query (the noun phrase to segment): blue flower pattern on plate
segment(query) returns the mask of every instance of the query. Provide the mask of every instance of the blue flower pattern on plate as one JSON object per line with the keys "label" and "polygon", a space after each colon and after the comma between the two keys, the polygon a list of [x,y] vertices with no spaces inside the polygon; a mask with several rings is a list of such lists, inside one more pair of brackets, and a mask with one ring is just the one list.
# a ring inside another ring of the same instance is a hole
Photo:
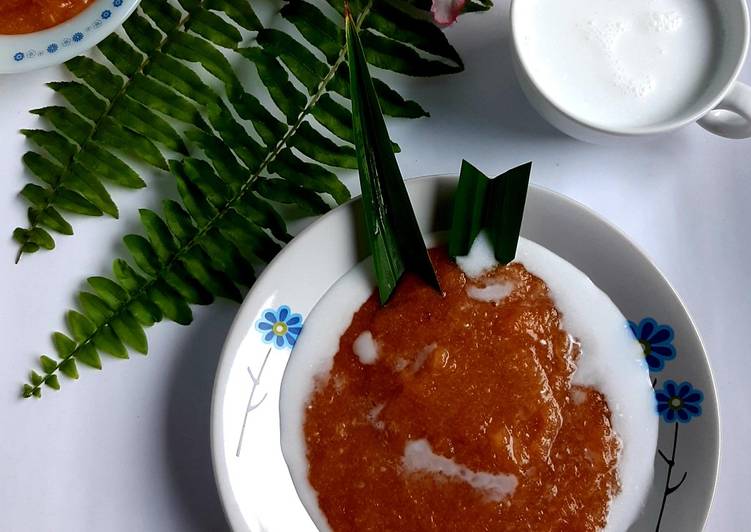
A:
{"label": "blue flower pattern on plate", "polygon": [[[35,57],[44,55],[44,50],[29,50],[25,53],[20,51],[16,52],[13,56],[14,61],[18,62]],[[111,10],[107,9],[101,12],[100,17],[91,25],[86,27],[85,31],[89,32],[102,26],[102,21],[110,18],[112,14]],[[63,46],[67,47],[73,42],[77,43],[83,40],[85,36],[83,31],[77,31],[70,37],[65,38],[62,42]],[[51,43],[46,47],[46,52],[50,54],[56,53],[59,49],[58,43]],[[114,8],[120,8],[123,4],[123,0],[113,0],[112,4]]]}
{"label": "blue flower pattern on plate", "polygon": [[643,318],[637,325],[634,321],[629,321],[629,325],[634,335],[642,346],[647,364],[651,372],[660,372],[664,367],[666,361],[674,359],[676,355],[676,350],[672,343],[674,338],[674,331],[668,324],[660,324],[652,318]]}
{"label": "blue flower pattern on plate", "polygon": [[302,329],[302,316],[297,313],[293,313],[288,306],[283,305],[276,309],[267,309],[262,312],[261,316],[255,323],[256,330],[260,332],[264,343],[271,344],[280,349],[287,347],[293,347]]}
{"label": "blue flower pattern on plate", "polygon": [[694,417],[700,416],[702,412],[701,404],[704,398],[703,392],[686,381],[679,384],[672,380],[665,380],[662,390],[656,390],[655,394],[657,402],[657,411],[662,417],[665,422],[670,423],[676,422],[687,423]]}

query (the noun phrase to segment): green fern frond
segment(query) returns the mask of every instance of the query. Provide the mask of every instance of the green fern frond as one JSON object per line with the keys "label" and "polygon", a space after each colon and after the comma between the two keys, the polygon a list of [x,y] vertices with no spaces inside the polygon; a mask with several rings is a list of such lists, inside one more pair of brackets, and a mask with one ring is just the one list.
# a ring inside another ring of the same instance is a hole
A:
{"label": "green fern frond", "polygon": [[[207,86],[194,71],[175,59],[185,55],[185,46],[195,46],[215,60],[217,55],[224,59],[217,47],[236,48],[242,38],[238,29],[216,14],[223,13],[241,26],[255,31],[261,27],[249,3],[220,1],[183,1],[180,9],[160,0],[144,0],[137,11],[123,25],[124,37],[114,33],[99,44],[98,49],[110,63],[111,68],[86,57],[78,57],[66,62],[67,69],[80,81],[49,83],[50,88],[66,100],[67,106],[52,106],[32,111],[46,120],[54,129],[21,131],[43,152],[28,152],[24,158],[27,168],[43,182],[42,191],[21,193],[30,203],[27,228],[17,227],[13,234],[19,245],[18,260],[23,253],[32,253],[40,248],[53,249],[54,241],[48,230],[71,235],[73,229],[63,213],[97,216],[104,214],[117,218],[119,213],[105,185],[106,181],[128,188],[139,188],[146,185],[115,150],[162,170],[168,170],[165,153],[174,152],[188,154],[188,146],[172,122],[177,122],[201,128],[207,127],[198,107],[222,97]],[[208,60],[207,69],[223,80],[234,75],[228,64],[216,66]]]}
{"label": "green fern frond", "polygon": [[[80,293],[78,310],[68,311],[67,332],[52,335],[57,358],[40,357],[41,374],[33,374],[22,395],[39,396],[44,385],[59,389],[58,373],[77,379],[79,363],[101,370],[101,353],[124,359],[130,350],[145,353],[148,348],[144,329],[164,319],[187,325],[192,319],[191,305],[211,303],[218,296],[240,301],[242,290],[254,283],[256,269],[269,262],[290,238],[278,207],[291,206],[306,215],[318,215],[351,196],[332,169],[355,167],[343,20],[301,0],[288,3],[279,11],[304,39],[281,30],[262,28],[244,2],[183,0],[180,7],[202,24],[187,31],[173,30],[155,46],[156,38],[143,37],[141,45],[132,34],[145,17],[163,32],[188,17],[169,4],[144,0],[137,22],[127,22],[126,31],[149,64],[136,69],[136,59],[121,58],[120,73],[133,72],[107,101],[107,120],[165,149],[168,132],[163,126],[121,123],[113,112],[112,98],[119,95],[183,124],[167,166],[177,185],[180,201],[166,200],[161,213],[140,210],[143,234],[123,238],[131,259],[114,261],[112,278],[90,277],[91,290]],[[358,9],[357,26],[362,33],[369,63],[401,73],[429,76],[461,70],[461,60],[437,27],[422,23],[428,15],[425,11],[417,17],[390,4],[374,6],[370,0]],[[257,32],[255,42],[231,51],[254,65],[266,94],[257,96],[247,91],[219,46],[227,44],[229,20]],[[47,144],[46,152],[57,161],[54,168],[39,168],[45,182],[54,184],[55,202],[68,181],[55,180],[57,168],[81,158],[81,144],[56,125],[56,131],[33,133]],[[428,115],[417,103],[404,98],[378,78],[374,82],[385,113],[395,116],[413,118]],[[224,98],[207,86],[188,64],[199,64],[225,86]],[[88,79],[81,69],[79,78],[103,97],[113,94],[117,82]],[[50,190],[36,185],[26,193],[32,204],[43,202]],[[225,16],[219,19],[197,13],[220,8]],[[43,234],[32,235],[37,246],[51,246]],[[343,2],[328,0],[340,14]],[[29,235],[43,224],[36,224],[27,230]],[[116,46],[121,49],[125,41],[119,37]],[[157,91],[173,91],[154,98]],[[406,19],[415,23],[404,30]]]}

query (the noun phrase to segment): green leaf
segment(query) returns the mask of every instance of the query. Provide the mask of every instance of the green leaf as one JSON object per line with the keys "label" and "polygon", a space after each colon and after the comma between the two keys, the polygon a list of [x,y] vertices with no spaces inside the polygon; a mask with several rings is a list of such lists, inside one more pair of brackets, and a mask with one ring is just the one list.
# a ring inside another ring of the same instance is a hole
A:
{"label": "green leaf", "polygon": [[129,358],[127,349],[121,340],[115,333],[111,325],[108,324],[101,327],[93,338],[94,346],[100,351],[111,355],[117,358],[125,359]]}
{"label": "green leaf", "polygon": [[252,222],[235,211],[229,211],[218,223],[219,229],[224,236],[235,244],[242,254],[248,258],[257,258],[263,261],[267,262],[271,261],[276,254],[282,248],[273,240],[260,228]]}
{"label": "green leaf", "polygon": [[45,150],[62,165],[68,164],[76,151],[76,147],[60,134],[54,131],[22,129],[20,132],[39,147]]}
{"label": "green leaf", "polygon": [[205,127],[206,124],[196,106],[173,89],[148,77],[138,74],[131,81],[128,92],[129,97],[149,108],[160,112],[177,120],[200,127]]}
{"label": "green leaf", "polygon": [[143,272],[149,276],[156,276],[161,266],[157,255],[150,243],[143,236],[131,234],[125,236],[123,240],[128,250],[131,254],[136,264]]}
{"label": "green leaf", "polygon": [[200,63],[206,70],[225,83],[229,93],[242,90],[242,86],[227,58],[210,43],[203,39],[186,33],[175,33],[166,48],[167,52],[179,58],[187,61]]}
{"label": "green leaf", "polygon": [[51,358],[43,354],[40,358],[40,364],[45,373],[50,373],[54,372],[57,368],[57,363]]}
{"label": "green leaf", "polygon": [[117,336],[122,342],[138,352],[144,354],[148,353],[148,345],[145,333],[142,327],[134,317],[130,313],[124,312],[111,321],[111,326]]}
{"label": "green leaf", "polygon": [[120,284],[128,293],[133,294],[142,289],[146,285],[146,280],[138,274],[135,271],[124,259],[116,259],[113,264],[113,271]]}
{"label": "green leaf", "polygon": [[196,12],[190,22],[190,30],[198,34],[217,45],[233,49],[237,46],[242,39],[242,35],[235,27],[209,11],[201,10]]}
{"label": "green leaf", "polygon": [[[267,147],[273,147],[283,136],[287,130],[287,126],[282,122],[275,118],[260,102],[255,96],[247,93],[242,93],[234,97],[232,101],[233,108],[241,118],[251,121],[255,129]],[[222,108],[218,106],[210,106],[209,111],[211,115],[212,125],[220,130],[220,134],[229,132],[217,121],[221,116],[218,111]],[[250,164],[250,161],[245,163]]]}
{"label": "green leaf", "polygon": [[293,183],[315,191],[329,193],[339,205],[350,198],[350,192],[341,182],[335,174],[319,165],[302,161],[287,149],[281,151],[274,161],[268,167],[270,171]]}
{"label": "green leaf", "polygon": [[133,76],[141,67],[145,59],[143,55],[115,33],[112,33],[97,45],[98,48],[109,61],[123,74],[128,77]]}
{"label": "green leaf", "polygon": [[293,124],[307,103],[307,97],[290,82],[287,72],[277,59],[261,48],[257,47],[249,48],[242,48],[238,50],[242,55],[254,63],[260,78],[277,107],[284,113],[288,123]]}
{"label": "green leaf", "polygon": [[63,210],[74,213],[89,216],[98,216],[102,215],[102,210],[78,193],[63,186],[58,186],[54,201],[55,206]]}
{"label": "green leaf", "polygon": [[37,386],[41,385],[43,381],[43,377],[42,377],[37,373],[35,371],[31,371],[30,375],[30,379],[33,385]]}
{"label": "green leaf", "polygon": [[156,253],[159,260],[162,264],[167,263],[172,257],[177,250],[177,246],[165,222],[154,212],[147,209],[140,209],[139,212],[141,221],[146,232],[148,239]]}
{"label": "green leaf", "polygon": [[257,31],[263,27],[253,10],[249,2],[233,0],[207,0],[205,4],[208,9],[224,12],[227,16],[236,22],[245,29],[251,31]]}
{"label": "green leaf", "polygon": [[316,119],[320,123],[335,135],[341,139],[350,143],[354,143],[354,136],[352,130],[352,118],[351,113],[347,108],[336,102],[329,94],[325,94],[318,99],[318,104],[312,109],[311,113]]}
{"label": "green leaf", "polygon": [[22,393],[23,397],[28,398],[32,396],[35,390],[32,386],[28,384],[24,384],[23,386]]}
{"label": "green leaf", "polygon": [[89,292],[80,292],[78,297],[81,308],[86,317],[96,326],[104,324],[112,316],[112,312],[109,306],[99,297]]}
{"label": "green leaf", "polygon": [[44,208],[51,199],[49,190],[33,183],[29,183],[24,187],[20,193],[27,201],[36,207]]}
{"label": "green leaf", "polygon": [[69,60],[65,64],[66,68],[74,75],[84,81],[97,92],[107,100],[113,99],[119,92],[122,88],[123,82],[121,77],[113,73],[106,67],[85,56],[79,56]]}
{"label": "green leaf", "polygon": [[496,200],[491,202],[495,208],[489,209],[490,237],[493,244],[496,258],[501,264],[507,264],[514,259],[518,242],[526,199],[532,163],[530,162],[509,170],[497,178],[492,195]]}
{"label": "green leaf", "polygon": [[89,277],[87,280],[89,284],[97,294],[111,310],[118,308],[119,305],[127,299],[128,295],[126,291],[119,285],[106,277],[96,276],[94,277]]}
{"label": "green leaf", "polygon": [[106,110],[106,103],[84,84],[73,81],[69,82],[51,82],[46,85],[62,96],[83,116],[93,121],[98,120]]}
{"label": "green leaf", "polygon": [[68,327],[73,337],[73,339],[80,343],[86,341],[94,332],[96,328],[94,323],[81,313],[72,310],[67,313],[67,321]]}
{"label": "green leaf", "polygon": [[101,360],[95,346],[90,342],[88,342],[80,345],[75,356],[76,360],[86,365],[95,369],[102,369]]}
{"label": "green leaf", "polygon": [[71,339],[62,333],[56,331],[52,336],[52,341],[59,358],[64,359],[70,355],[74,350],[76,346],[76,342]]}
{"label": "green leaf", "polygon": [[122,125],[156,142],[160,142],[168,148],[181,153],[187,154],[187,148],[179,135],[171,125],[148,108],[132,99],[128,98],[120,98],[109,114]]}
{"label": "green leaf", "polygon": [[192,239],[196,236],[197,232],[188,213],[181,207],[179,203],[173,200],[166,200],[164,203],[164,213],[165,221],[170,231],[180,246],[184,246]]}
{"label": "green leaf", "polygon": [[468,254],[474,240],[482,229],[486,229],[493,245],[496,259],[502,264],[507,264],[514,259],[520,232],[531,168],[531,163],[524,164],[510,170],[492,180],[468,163],[463,161],[460,178],[455,197],[449,241],[449,256],[454,257]]}
{"label": "green leaf", "polygon": [[151,301],[146,297],[141,297],[138,300],[131,302],[128,308],[137,321],[144,326],[150,326],[163,319],[163,315],[160,309]]}
{"label": "green leaf", "polygon": [[210,203],[215,207],[220,207],[224,205],[226,201],[230,196],[230,192],[226,184],[215,174],[213,169],[209,164],[202,160],[196,159],[184,159],[183,164],[184,174],[192,183],[196,185]]}
{"label": "green leaf", "polygon": [[462,161],[460,176],[454,198],[451,229],[448,241],[448,252],[451,257],[464,256],[469,254],[472,244],[482,228],[485,220],[485,199],[490,181],[485,175],[467,161]]}
{"label": "green leaf", "polygon": [[76,164],[67,176],[65,180],[66,185],[75,190],[103,212],[117,219],[119,215],[118,210],[111,197],[98,178],[93,172],[80,164]]}
{"label": "green leaf", "polygon": [[444,32],[430,21],[413,17],[388,2],[380,1],[374,3],[364,23],[364,27],[372,29],[387,37],[409,44],[420,50],[443,58],[451,61],[457,66],[462,67],[463,63],[458,53],[449,43]]}
{"label": "green leaf", "polygon": [[412,271],[432,287],[441,292],[439,283],[424,242],[397,163],[391,148],[391,144],[359,38],[350,14],[346,16],[346,30],[355,137],[364,213],[381,302],[386,303],[405,271]]}
{"label": "green leaf", "polygon": [[36,227],[29,230],[28,241],[33,243],[45,249],[52,250],[55,246],[54,241],[50,235],[43,228]]}
{"label": "green leaf", "polygon": [[145,54],[150,54],[159,47],[162,41],[162,36],[160,32],[150,24],[148,20],[137,13],[133,13],[123,24],[123,28],[133,43]]}
{"label": "green leaf", "polygon": [[150,64],[148,72],[150,76],[175,90],[186,97],[202,105],[207,105],[218,100],[215,92],[209,88],[191,68],[172,58],[167,55],[159,53],[155,55]]}
{"label": "green leaf", "polygon": [[112,117],[105,117],[97,131],[95,138],[100,141],[103,145],[122,150],[130,155],[156,167],[162,169],[167,170],[168,166],[166,161],[159,150],[149,139],[142,135],[127,128],[121,127]]}
{"label": "green leaf", "polygon": [[29,229],[18,227],[16,227],[12,234],[12,238],[23,247],[28,248],[28,251],[24,249],[24,252],[34,252],[39,249],[39,245],[29,242],[28,239]]}
{"label": "green leaf", "polygon": [[96,143],[89,143],[86,150],[83,150],[79,153],[78,160],[80,164],[91,172],[92,176],[101,177],[119,185],[129,188],[141,188],[146,186],[146,183],[139,177],[137,173],[120,159]]}
{"label": "green leaf", "polygon": [[316,130],[307,122],[302,122],[294,135],[290,138],[289,143],[291,146],[296,148],[305,155],[316,161],[336,167],[357,169],[357,162],[355,150],[348,146],[340,146],[324,136]]}
{"label": "green leaf", "polygon": [[52,230],[65,235],[69,235],[73,234],[72,228],[68,222],[64,220],[58,211],[53,207],[48,207],[40,212],[36,212],[33,217],[37,223]]}
{"label": "green leaf", "polygon": [[79,375],[75,361],[72,357],[60,363],[59,369],[63,374],[72,379],[78,379]]}
{"label": "green leaf", "polygon": [[[372,81],[383,113],[388,116],[406,118],[417,118],[424,117],[429,115],[418,103],[411,100],[405,100],[396,90],[392,89],[389,85],[377,78],[373,78]],[[350,99],[349,78],[349,71],[347,65],[343,64],[337,71],[329,86],[336,92],[346,98]]]}
{"label": "green leaf", "polygon": [[293,205],[299,209],[305,216],[314,216],[326,213],[331,208],[315,192],[281,179],[265,179],[257,184],[256,189],[261,196],[278,203]]}
{"label": "green leaf", "polygon": [[292,73],[307,89],[311,95],[315,93],[321,81],[329,71],[329,67],[323,62],[318,59],[304,46],[282,31],[273,29],[264,29],[258,33],[258,43],[269,53],[274,56],[279,57]]}
{"label": "green leaf", "polygon": [[368,62],[375,66],[404,74],[423,77],[445,75],[459,72],[463,68],[458,65],[450,65],[446,63],[423,58],[411,48],[395,40],[387,38],[365,29],[361,34],[363,44]]}
{"label": "green leaf", "polygon": [[213,302],[213,295],[188,273],[182,261],[178,261],[170,265],[170,269],[163,276],[167,284],[176,291],[177,294],[187,303],[204,305]]}
{"label": "green leaf", "polygon": [[56,375],[52,374],[47,377],[45,381],[45,384],[49,387],[55,390],[59,390],[60,386],[58,378]]}
{"label": "green leaf", "polygon": [[252,266],[250,262],[244,258],[235,245],[224,237],[217,228],[213,228],[205,233],[205,238],[201,238],[200,245],[201,248],[211,260],[211,265],[214,269],[224,272],[235,282],[241,285],[250,286],[255,280],[255,274]]}
{"label": "green leaf", "polygon": [[93,125],[68,108],[59,106],[47,106],[49,107],[31,110],[30,113],[40,116],[47,120],[60,132],[70,139],[80,145],[84,144],[93,130]]}
{"label": "green leaf", "polygon": [[230,278],[224,273],[206,266],[210,263],[210,259],[198,248],[192,248],[182,259],[183,264],[187,272],[212,294],[218,297],[224,297],[238,302],[242,300],[242,295]]}
{"label": "green leaf", "polygon": [[30,151],[25,153],[22,159],[27,168],[36,176],[46,183],[54,186],[58,180],[63,171],[62,167],[50,161],[36,152]]}
{"label": "green leaf", "polygon": [[213,135],[206,134],[200,131],[189,131],[186,135],[191,141],[199,145],[222,180],[232,188],[233,192],[237,192],[242,187],[249,172],[250,171],[239,163],[232,151],[223,140]]}
{"label": "green leaf", "polygon": [[406,100],[396,91],[379,79],[372,79],[383,113],[389,116],[403,118],[418,118],[431,116],[417,102],[410,100]]}
{"label": "green leaf", "polygon": [[201,195],[200,191],[195,185],[190,182],[185,173],[183,164],[176,161],[171,161],[172,173],[176,176],[178,192],[183,204],[193,219],[195,220],[199,227],[205,226],[216,215],[216,211],[206,199]]}
{"label": "green leaf", "polygon": [[141,0],[140,7],[144,12],[164,33],[168,34],[178,27],[182,18],[181,12],[169,3],[162,0]]}
{"label": "green leaf", "polygon": [[252,192],[246,192],[240,201],[235,204],[235,209],[242,215],[261,227],[268,228],[271,232],[273,236],[283,242],[288,242],[292,238],[287,232],[286,224],[283,218],[276,210],[273,206]]}
{"label": "green leaf", "polygon": [[170,286],[163,282],[159,282],[152,286],[148,293],[149,299],[156,304],[165,317],[181,325],[186,325],[192,322],[192,313],[189,306],[183,300]]}
{"label": "green leaf", "polygon": [[333,63],[338,57],[341,51],[344,40],[344,32],[330,19],[323,14],[318,8],[307,2],[299,0],[284,5],[280,12],[282,16],[294,25],[306,39],[311,44],[323,52],[329,62]]}

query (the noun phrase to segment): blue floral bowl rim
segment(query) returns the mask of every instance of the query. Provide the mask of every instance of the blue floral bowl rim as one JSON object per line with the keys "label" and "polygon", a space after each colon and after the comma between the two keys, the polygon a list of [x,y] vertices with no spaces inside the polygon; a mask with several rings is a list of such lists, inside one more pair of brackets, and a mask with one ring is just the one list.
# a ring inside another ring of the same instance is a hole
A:
{"label": "blue floral bowl rim", "polygon": [[141,0],[96,0],[74,17],[58,25],[32,33],[15,35],[0,35],[0,74],[7,74],[30,71],[60,64],[92,48],[117,29],[139,4]]}

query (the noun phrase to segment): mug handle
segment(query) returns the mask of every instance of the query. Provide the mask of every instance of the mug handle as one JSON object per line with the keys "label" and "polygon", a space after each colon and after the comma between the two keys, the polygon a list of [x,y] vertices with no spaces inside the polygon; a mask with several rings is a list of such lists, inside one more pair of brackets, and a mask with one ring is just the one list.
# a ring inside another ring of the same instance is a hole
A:
{"label": "mug handle", "polygon": [[741,82],[736,81],[728,93],[715,108],[698,120],[698,124],[707,130],[717,135],[728,138],[739,139],[751,137],[751,86]]}

